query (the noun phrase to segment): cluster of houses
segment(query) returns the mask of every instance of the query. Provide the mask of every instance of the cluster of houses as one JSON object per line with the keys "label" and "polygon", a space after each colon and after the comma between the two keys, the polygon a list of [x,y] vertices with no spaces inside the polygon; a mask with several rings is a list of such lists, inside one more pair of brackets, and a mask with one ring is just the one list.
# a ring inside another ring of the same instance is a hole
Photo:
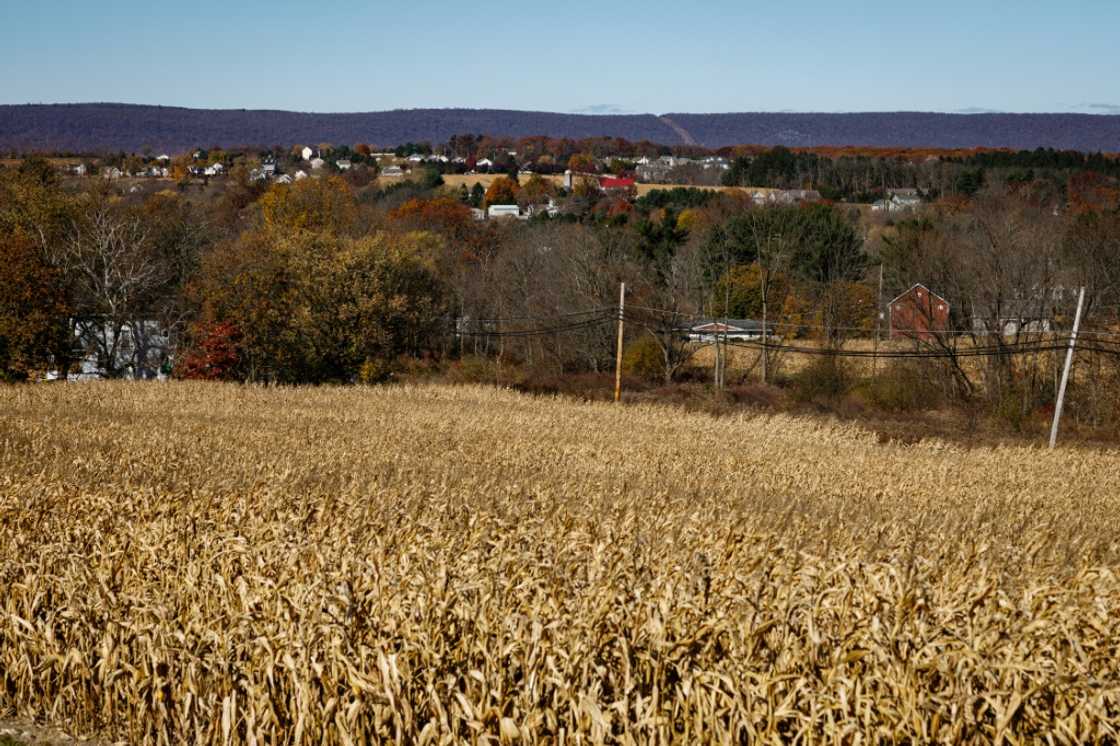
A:
{"label": "cluster of houses", "polygon": [[916,210],[922,204],[922,199],[917,189],[913,188],[896,188],[886,190],[886,197],[873,203],[870,209],[874,212],[899,213]]}
{"label": "cluster of houses", "polygon": [[664,183],[668,181],[671,173],[674,169],[686,167],[696,167],[703,170],[721,172],[731,169],[731,164],[729,159],[719,156],[710,156],[699,159],[667,155],[652,159],[644,156],[635,161],[635,172],[641,181],[651,183]]}
{"label": "cluster of houses", "polygon": [[[123,169],[117,166],[106,166],[101,169],[101,175],[108,179],[131,178],[168,178],[170,174],[170,165],[171,159],[170,155],[162,154],[136,168],[130,169]],[[88,172],[88,168],[85,163],[74,165],[69,172],[77,176],[85,176]]]}

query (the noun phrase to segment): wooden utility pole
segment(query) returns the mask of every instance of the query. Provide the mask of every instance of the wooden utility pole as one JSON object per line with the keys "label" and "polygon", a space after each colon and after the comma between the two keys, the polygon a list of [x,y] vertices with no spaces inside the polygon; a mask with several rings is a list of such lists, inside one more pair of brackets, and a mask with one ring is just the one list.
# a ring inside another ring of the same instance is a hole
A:
{"label": "wooden utility pole", "polygon": [[878,351],[880,339],[881,323],[883,317],[882,302],[883,276],[883,263],[880,262],[878,290],[877,296],[876,319],[876,323],[873,358],[873,378],[877,376]]}
{"label": "wooden utility pole", "polygon": [[724,388],[724,373],[725,365],[724,356],[726,353],[726,336],[724,333],[724,339],[721,345],[720,332],[717,330],[714,336],[715,350],[715,384],[718,389]]}
{"label": "wooden utility pole", "polygon": [[762,348],[761,352],[762,372],[762,379],[763,383],[768,383],[768,359],[767,336],[767,306],[768,284],[768,270],[766,266],[762,266]]}
{"label": "wooden utility pole", "polygon": [[617,340],[614,402],[619,402],[621,394],[622,360],[623,356],[624,322],[625,282],[620,283],[620,290],[618,314],[618,323]]}
{"label": "wooden utility pole", "polygon": [[1055,448],[1057,436],[1073,355],[1080,322],[1085,292],[1083,285],[1080,289],[1074,323],[1070,337],[1052,424],[1049,443],[1050,450]]}

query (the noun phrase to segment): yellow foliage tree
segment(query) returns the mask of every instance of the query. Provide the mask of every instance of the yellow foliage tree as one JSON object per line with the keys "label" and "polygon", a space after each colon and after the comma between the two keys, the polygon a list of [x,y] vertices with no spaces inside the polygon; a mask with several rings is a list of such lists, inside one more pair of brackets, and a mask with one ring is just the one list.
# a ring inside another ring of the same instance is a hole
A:
{"label": "yellow foliage tree", "polygon": [[259,200],[260,215],[265,228],[274,231],[322,230],[344,231],[353,225],[357,212],[355,199],[349,184],[338,175],[316,179],[306,179],[290,185],[275,184]]}

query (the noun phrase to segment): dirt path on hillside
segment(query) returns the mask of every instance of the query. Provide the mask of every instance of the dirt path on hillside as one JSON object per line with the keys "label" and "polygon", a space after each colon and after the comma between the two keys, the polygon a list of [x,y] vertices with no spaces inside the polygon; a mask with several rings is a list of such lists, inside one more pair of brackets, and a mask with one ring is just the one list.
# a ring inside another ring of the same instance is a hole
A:
{"label": "dirt path on hillside", "polygon": [[664,124],[674,130],[686,145],[700,145],[686,129],[667,116],[659,116],[658,119]]}

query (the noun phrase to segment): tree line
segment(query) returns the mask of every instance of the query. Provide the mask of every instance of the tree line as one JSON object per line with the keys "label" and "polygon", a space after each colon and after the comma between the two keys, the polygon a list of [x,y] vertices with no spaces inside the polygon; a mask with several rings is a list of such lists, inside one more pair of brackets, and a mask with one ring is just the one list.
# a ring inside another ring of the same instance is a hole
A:
{"label": "tree line", "polygon": [[[1050,330],[1068,328],[1071,288],[1087,287],[1089,324],[1112,329],[1120,303],[1120,200],[1112,176],[1071,177],[1060,191],[1044,180],[988,182],[975,194],[944,197],[919,215],[877,224],[852,207],[830,203],[758,207],[745,193],[666,189],[638,198],[583,180],[570,193],[540,179],[496,179],[487,192],[443,187],[438,178],[359,186],[334,173],[284,186],[230,182],[222,189],[172,189],[148,195],[128,193],[110,181],[64,182],[45,163],[33,159],[0,171],[0,375],[12,380],[77,374],[84,363],[103,377],[155,375],[283,383],[380,382],[418,365],[439,369],[469,361],[520,368],[528,375],[594,374],[612,370],[614,361],[613,309],[621,282],[628,286],[627,370],[665,384],[687,377],[697,346],[686,339],[689,326],[705,318],[766,319],[782,343],[805,342],[832,353],[815,372],[840,378],[844,350],[874,335],[887,299],[920,281],[951,302],[953,334],[913,343],[944,354],[925,365],[917,381],[947,400],[1034,412],[1052,401],[1055,385],[1050,363],[1015,354],[1021,339],[997,333],[1002,352],[974,366],[962,357],[968,346],[992,345],[993,333],[1012,315],[1048,320]],[[477,220],[471,206],[551,197],[559,209],[527,220]],[[783,383],[783,351],[767,360],[769,381]],[[1023,324],[1019,337],[1042,333]],[[1108,357],[1099,381],[1110,380]]]}

